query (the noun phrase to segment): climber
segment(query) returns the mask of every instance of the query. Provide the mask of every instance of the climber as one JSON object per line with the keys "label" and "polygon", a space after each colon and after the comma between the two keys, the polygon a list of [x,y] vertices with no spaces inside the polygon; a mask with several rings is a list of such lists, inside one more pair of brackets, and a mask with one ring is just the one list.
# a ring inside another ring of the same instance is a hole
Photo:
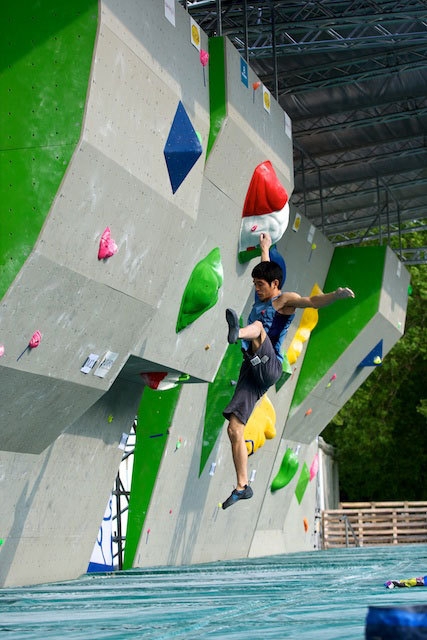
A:
{"label": "climber", "polygon": [[252,498],[253,492],[248,483],[247,470],[247,452],[244,436],[244,427],[252,412],[256,403],[281,376],[283,359],[282,344],[297,308],[322,308],[342,299],[355,298],[352,289],[341,287],[330,293],[307,296],[302,296],[294,292],[281,292],[282,270],[278,264],[270,260],[269,252],[272,242],[269,233],[261,233],[260,238],[261,262],[254,267],[251,274],[257,297],[249,316],[248,324],[240,329],[237,313],[231,309],[226,309],[226,320],[228,324],[228,341],[231,345],[241,339],[243,360],[233,398],[222,413],[229,422],[227,430],[231,443],[232,455],[237,477],[236,487],[228,498],[221,504],[224,510],[239,500]]}

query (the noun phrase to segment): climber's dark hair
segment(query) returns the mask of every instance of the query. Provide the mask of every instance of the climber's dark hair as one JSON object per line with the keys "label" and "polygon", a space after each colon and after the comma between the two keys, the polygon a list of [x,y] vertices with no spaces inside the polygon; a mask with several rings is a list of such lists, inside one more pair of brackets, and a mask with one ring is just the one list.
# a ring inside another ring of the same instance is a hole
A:
{"label": "climber's dark hair", "polygon": [[272,282],[277,279],[279,282],[278,288],[280,289],[282,285],[283,275],[281,267],[276,262],[272,261],[262,261],[253,268],[252,273],[252,278],[261,279],[267,281],[270,286]]}

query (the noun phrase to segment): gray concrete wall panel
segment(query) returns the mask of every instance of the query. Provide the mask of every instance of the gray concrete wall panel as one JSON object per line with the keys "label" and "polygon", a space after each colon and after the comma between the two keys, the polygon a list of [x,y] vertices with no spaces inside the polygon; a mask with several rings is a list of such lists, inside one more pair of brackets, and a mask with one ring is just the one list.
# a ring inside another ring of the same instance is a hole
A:
{"label": "gray concrete wall panel", "polygon": [[[0,450],[24,453],[40,453],[58,437],[60,433],[99,398],[103,393],[92,388],[57,380],[44,376],[31,374],[2,367],[0,371],[0,395],[1,407],[0,420],[2,427],[0,435]],[[10,398],[15,398],[14,402],[10,402]]]}
{"label": "gray concrete wall panel", "polygon": [[130,384],[119,379],[103,397],[97,402],[48,448],[39,457],[0,452],[0,487],[2,498],[2,508],[5,516],[2,520],[2,534],[6,540],[1,550],[0,583],[4,586],[36,583],[73,578],[85,572],[123,452],[118,446],[123,432],[129,433],[141,397],[142,385]]}
{"label": "gray concrete wall panel", "polygon": [[[172,74],[160,77],[156,72],[158,66],[150,67],[151,59],[142,48],[136,52],[132,50],[106,26],[102,25],[99,36],[84,132],[85,139],[141,182],[140,189],[146,184],[159,195],[159,209],[163,205],[165,199],[187,216],[196,219],[203,171],[203,155],[197,162],[177,192],[173,194],[170,185],[169,177],[163,151],[178,104],[181,99],[195,129],[200,132],[205,148],[209,129],[208,89],[203,84],[202,71],[197,50],[190,43],[188,37],[185,41],[185,54],[178,45],[176,55],[182,54],[183,67],[190,61],[198,63],[197,75],[193,72],[192,90],[188,96],[188,103],[179,90],[179,84]],[[179,42],[172,25],[169,46]],[[199,82],[193,82],[196,76]]]}
{"label": "gray concrete wall panel", "polygon": [[[169,276],[166,281],[147,332],[149,338],[144,346],[143,357],[149,360],[156,360],[173,366],[200,379],[212,381],[227,347],[224,338],[225,309],[231,305],[240,313],[246,302],[250,285],[250,265],[239,265],[237,258],[240,213],[234,203],[227,199],[209,181],[205,180],[202,187],[201,208],[197,226],[187,226],[180,232],[181,248],[173,253],[173,264],[169,257],[169,263],[165,264],[165,272]],[[219,291],[218,303],[177,335],[175,331],[178,312],[185,286],[195,265],[215,247],[219,247],[224,274],[223,284]],[[168,257],[163,258],[167,263]]]}
{"label": "gray concrete wall panel", "polygon": [[[144,185],[116,163],[102,154],[91,145],[83,142],[63,185],[39,243],[39,250],[60,264],[65,264],[75,271],[146,304],[152,309],[156,307],[166,285],[175,274],[175,263],[180,267],[180,254],[187,244],[188,251],[193,251],[194,235],[194,224],[169,202],[159,198],[158,194],[149,187]],[[118,247],[117,254],[106,260],[98,260],[99,240],[106,226],[111,227],[111,234]],[[76,213],[80,224],[76,226]]]}
{"label": "gray concrete wall panel", "polygon": [[237,205],[241,212],[253,172],[258,164],[267,160],[271,161],[278,177],[290,196],[293,189],[293,156],[291,135],[285,127],[285,113],[272,97],[269,113],[264,109],[262,99],[262,86],[258,90],[254,101],[252,83],[258,79],[250,68],[248,88],[242,83],[240,73],[240,55],[226,38],[225,41],[225,55],[227,99],[225,120],[206,163],[205,176],[210,180]]}
{"label": "gray concrete wall panel", "polygon": [[[99,284],[49,260],[35,252],[18,277],[2,307],[2,334],[8,349],[1,364],[18,370],[64,380],[101,390],[107,389],[127,359],[130,346],[138,341],[148,317],[147,307],[130,296],[125,295],[114,288]],[[87,356],[92,352],[102,356],[108,349],[120,354],[106,378],[82,374],[80,370]],[[35,329],[39,329],[43,335],[40,345],[17,361],[14,356],[22,351]]]}
{"label": "gray concrete wall panel", "polygon": [[[7,348],[1,362],[1,376],[4,381],[0,388],[1,399],[0,420],[5,425],[0,436],[0,449],[37,453],[41,452],[70,424],[90,407],[109,387],[129,356],[129,344],[135,344],[147,318],[144,305],[112,288],[101,285],[47,259],[36,252],[30,258],[10,289],[1,306],[2,337]],[[81,373],[81,368],[91,352],[99,355],[99,363],[108,350],[118,354],[117,360],[104,378],[94,375],[97,366],[88,374]],[[35,329],[41,330],[42,340],[38,347],[27,352],[17,360]]]}
{"label": "gray concrete wall panel", "polygon": [[397,331],[398,339],[403,335],[405,323],[408,297],[408,289],[410,282],[410,275],[408,271],[400,261],[395,253],[389,248],[387,248],[381,293],[380,299],[379,310],[390,323]]}

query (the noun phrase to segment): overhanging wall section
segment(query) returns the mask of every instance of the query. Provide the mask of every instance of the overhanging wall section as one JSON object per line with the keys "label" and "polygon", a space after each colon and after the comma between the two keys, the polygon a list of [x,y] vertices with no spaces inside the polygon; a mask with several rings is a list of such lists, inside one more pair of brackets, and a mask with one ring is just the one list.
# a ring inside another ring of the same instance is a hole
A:
{"label": "overhanging wall section", "polygon": [[[381,349],[381,359],[403,334],[405,321],[409,275],[394,253],[388,247],[344,247],[335,249],[324,289],[334,290],[339,284],[349,286],[355,291],[356,300],[346,300],[321,310],[318,325],[310,338],[285,428],[285,434],[307,443],[320,433],[376,366],[373,359],[369,366],[361,364],[365,357],[377,347]],[[337,304],[346,309],[338,314]]]}

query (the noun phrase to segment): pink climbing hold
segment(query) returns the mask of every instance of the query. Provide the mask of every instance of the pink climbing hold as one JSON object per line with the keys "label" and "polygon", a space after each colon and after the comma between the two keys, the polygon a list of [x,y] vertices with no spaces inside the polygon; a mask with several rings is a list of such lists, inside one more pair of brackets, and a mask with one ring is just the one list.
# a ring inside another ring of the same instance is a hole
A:
{"label": "pink climbing hold", "polygon": [[312,481],[317,474],[318,473],[319,465],[319,458],[318,453],[316,453],[313,460],[309,470],[310,476],[310,481]]}
{"label": "pink climbing hold", "polygon": [[200,61],[203,67],[205,67],[208,63],[209,57],[209,53],[206,51],[202,49],[200,51]]}
{"label": "pink climbing hold", "polygon": [[208,52],[202,49],[200,51],[200,63],[202,64],[203,70],[203,76],[204,86],[206,86],[205,68],[208,63],[209,57],[209,56]]}
{"label": "pink climbing hold", "polygon": [[99,260],[108,258],[112,256],[117,252],[118,248],[115,242],[111,237],[111,232],[109,227],[106,227],[101,237],[99,246],[98,257]]}
{"label": "pink climbing hold", "polygon": [[0,357],[2,357],[4,355],[5,351],[4,345],[0,345]]}
{"label": "pink climbing hold", "polygon": [[256,231],[258,227],[257,225],[253,225],[251,228],[251,231],[254,232]]}
{"label": "pink climbing hold", "polygon": [[312,409],[310,408],[305,412],[305,416],[309,416],[312,412]]}
{"label": "pink climbing hold", "polygon": [[333,381],[337,378],[337,374],[335,372],[331,377],[327,385],[326,386],[327,388],[331,387]]}
{"label": "pink climbing hold", "polygon": [[29,342],[23,352],[18,356],[17,361],[19,361],[26,351],[37,347],[40,343],[42,338],[42,333],[38,330],[33,333],[33,334]]}
{"label": "pink climbing hold", "polygon": [[38,347],[40,343],[42,338],[42,333],[38,330],[33,333],[28,345],[30,349],[32,349]]}

